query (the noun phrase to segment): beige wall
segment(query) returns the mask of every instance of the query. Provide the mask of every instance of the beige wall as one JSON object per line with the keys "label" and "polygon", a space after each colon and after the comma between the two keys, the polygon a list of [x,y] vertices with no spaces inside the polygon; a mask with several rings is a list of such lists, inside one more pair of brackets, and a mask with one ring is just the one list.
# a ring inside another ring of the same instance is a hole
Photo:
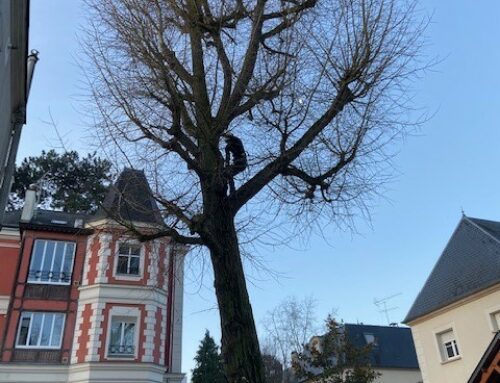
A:
{"label": "beige wall", "polygon": [[[489,344],[493,338],[494,328],[489,314],[496,311],[500,310],[500,284],[495,287],[469,297],[444,309],[409,323],[410,324],[424,383],[466,383]],[[448,329],[453,328],[460,353],[460,357],[454,361],[443,362],[439,350],[436,334]]]}
{"label": "beige wall", "polygon": [[420,371],[416,370],[402,369],[377,369],[377,373],[378,372],[382,374],[376,381],[376,383],[417,383],[422,382],[422,377]]}

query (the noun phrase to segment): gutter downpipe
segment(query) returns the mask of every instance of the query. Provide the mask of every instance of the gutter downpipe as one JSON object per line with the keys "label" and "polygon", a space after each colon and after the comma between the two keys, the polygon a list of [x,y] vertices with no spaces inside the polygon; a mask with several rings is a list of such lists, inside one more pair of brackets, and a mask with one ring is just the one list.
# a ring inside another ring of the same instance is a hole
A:
{"label": "gutter downpipe", "polygon": [[[24,104],[19,108],[13,116],[12,123],[12,128],[10,144],[8,151],[8,157],[5,166],[4,182],[8,182],[9,186],[2,189],[0,196],[0,230],[1,230],[8,197],[12,186],[15,167],[15,162],[20,140],[21,132],[23,126],[26,122],[26,108],[34,72],[36,64],[39,60],[38,56],[39,52],[33,49],[27,59],[26,95]],[[5,201],[5,206],[2,201]]]}

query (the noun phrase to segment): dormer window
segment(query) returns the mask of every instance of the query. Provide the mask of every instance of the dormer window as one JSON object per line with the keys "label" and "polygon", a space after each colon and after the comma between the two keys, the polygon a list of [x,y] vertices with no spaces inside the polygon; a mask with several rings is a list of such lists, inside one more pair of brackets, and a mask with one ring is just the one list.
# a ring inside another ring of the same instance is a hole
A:
{"label": "dormer window", "polygon": [[123,242],[119,243],[118,250],[116,266],[116,276],[129,276],[136,277],[140,276],[141,272],[141,244],[134,242]]}
{"label": "dormer window", "polygon": [[364,337],[367,344],[370,345],[376,346],[377,344],[376,338],[374,334],[370,333],[364,333]]}
{"label": "dormer window", "polygon": [[69,285],[71,280],[75,250],[76,247],[74,242],[70,242],[41,239],[37,239],[34,243],[32,251],[30,266],[28,276],[28,283],[51,284],[56,284]]}

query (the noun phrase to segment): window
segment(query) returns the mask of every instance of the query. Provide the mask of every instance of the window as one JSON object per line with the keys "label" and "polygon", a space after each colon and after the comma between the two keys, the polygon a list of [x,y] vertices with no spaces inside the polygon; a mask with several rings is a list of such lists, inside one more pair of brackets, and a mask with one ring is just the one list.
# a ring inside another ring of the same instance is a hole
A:
{"label": "window", "polygon": [[500,331],[500,310],[490,314],[493,330],[496,331]]}
{"label": "window", "polygon": [[36,312],[23,312],[20,319],[16,345],[19,348],[44,348],[57,349],[61,347],[62,336],[63,332],[65,315],[62,313]]}
{"label": "window", "polygon": [[28,282],[33,283],[62,284],[69,284],[71,279],[75,249],[75,243],[51,240],[36,240],[33,247],[28,277]]}
{"label": "window", "polygon": [[438,342],[439,342],[442,359],[443,361],[447,361],[456,358],[460,356],[460,354],[453,330],[450,329],[442,333],[438,334]]}
{"label": "window", "polygon": [[136,318],[134,317],[113,316],[111,322],[108,350],[108,356],[117,357],[128,357],[135,358],[136,326]]}
{"label": "window", "polygon": [[135,276],[140,276],[141,245],[127,242],[119,244],[118,259],[117,258],[116,274],[120,275]]}
{"label": "window", "polygon": [[370,333],[364,333],[364,337],[367,344],[370,345],[375,345],[377,344],[375,335]]}

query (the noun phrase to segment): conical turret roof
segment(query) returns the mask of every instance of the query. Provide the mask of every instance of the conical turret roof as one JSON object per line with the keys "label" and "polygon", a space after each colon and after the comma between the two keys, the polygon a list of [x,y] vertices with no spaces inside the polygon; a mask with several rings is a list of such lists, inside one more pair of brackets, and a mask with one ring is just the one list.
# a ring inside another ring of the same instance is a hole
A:
{"label": "conical turret roof", "polygon": [[114,185],[111,186],[101,207],[96,214],[95,219],[111,218],[119,222],[136,222],[149,224],[162,225],[164,224],[161,214],[145,175],[143,171],[129,168],[125,168],[121,173]]}

